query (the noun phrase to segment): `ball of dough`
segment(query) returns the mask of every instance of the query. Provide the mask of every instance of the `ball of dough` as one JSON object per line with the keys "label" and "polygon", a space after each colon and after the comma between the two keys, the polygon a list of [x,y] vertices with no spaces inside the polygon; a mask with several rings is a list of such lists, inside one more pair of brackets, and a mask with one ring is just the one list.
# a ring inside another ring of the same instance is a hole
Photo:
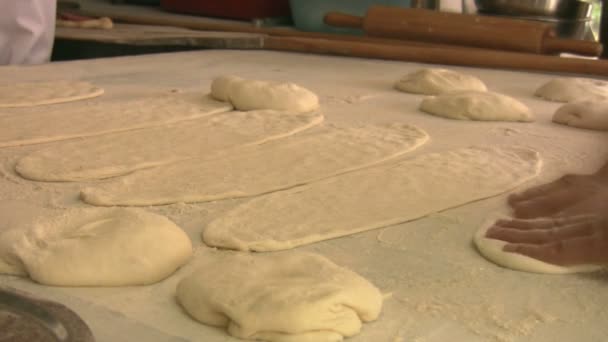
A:
{"label": "ball of dough", "polygon": [[568,267],[550,264],[521,254],[503,251],[504,246],[508,243],[504,241],[495,239],[487,238],[486,235],[487,230],[492,227],[492,220],[487,220],[475,234],[473,240],[476,247],[481,255],[490,261],[504,267],[516,270],[535,273],[561,274],[596,271],[604,267],[597,265],[580,265]]}
{"label": "ball of dough", "polygon": [[425,112],[435,115],[447,118],[461,120],[500,121],[519,121],[528,122],[534,120],[533,115],[530,110],[526,105],[511,97],[493,92],[471,91],[459,91],[425,98],[420,105],[420,109]]}
{"label": "ball of dough", "polygon": [[464,74],[445,69],[422,69],[415,72],[408,74],[403,77],[395,84],[395,88],[404,92],[419,94],[434,95],[457,91],[471,90],[480,91],[486,91],[487,89],[484,83],[479,79],[471,75]]}
{"label": "ball of dough", "polygon": [[212,83],[211,88],[211,96],[216,99],[224,101],[230,101],[236,109],[244,111],[264,109],[275,110],[281,110],[297,112],[309,112],[319,108],[319,101],[317,95],[309,90],[290,82],[275,82],[243,79],[235,76],[224,76],[216,78]]}
{"label": "ball of dough", "polygon": [[558,108],[553,117],[553,122],[574,127],[598,130],[599,131],[608,131],[608,101],[596,101],[589,100],[585,101],[579,101],[568,103]]}
{"label": "ball of dough", "polygon": [[177,287],[177,300],[194,319],[206,324],[227,328],[229,333],[238,338],[267,341],[312,341],[319,342],[342,341],[344,336],[353,336],[359,332],[363,322],[372,321],[379,316],[383,298],[379,290],[366,280],[350,270],[339,266],[319,255],[291,251],[281,255],[272,254],[254,255],[246,253],[210,253],[201,259],[203,263],[195,272],[181,281]]}
{"label": "ball of dough", "polygon": [[232,83],[235,82],[242,81],[243,79],[236,76],[228,76],[221,76],[216,78],[212,81],[210,94],[212,98],[221,101],[228,102],[230,101],[229,92]]}
{"label": "ball of dough", "polygon": [[608,82],[599,80],[580,78],[557,78],[548,82],[537,89],[535,93],[535,96],[543,98],[547,100],[559,102],[568,102],[582,100],[597,100],[608,99]]}
{"label": "ball of dough", "polygon": [[43,210],[37,217],[24,220],[19,224],[0,234],[0,273],[27,275],[41,284],[63,286],[120,286],[152,284],[167,277],[186,262],[192,256],[192,246],[189,237],[177,226],[165,217],[138,209],[118,208],[99,208],[85,209],[75,208],[64,210]]}

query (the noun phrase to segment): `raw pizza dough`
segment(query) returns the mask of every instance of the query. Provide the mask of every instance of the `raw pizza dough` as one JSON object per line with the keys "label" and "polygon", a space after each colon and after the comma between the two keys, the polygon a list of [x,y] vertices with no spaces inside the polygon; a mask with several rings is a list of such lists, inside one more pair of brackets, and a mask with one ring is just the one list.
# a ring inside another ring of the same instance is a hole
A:
{"label": "raw pizza dough", "polygon": [[165,278],[185,263],[192,256],[192,246],[189,237],[177,226],[165,217],[138,209],[111,208],[101,208],[43,209],[17,202],[0,202],[0,212],[6,213],[0,226],[0,273],[28,276],[41,284],[61,286],[120,286],[152,284]]}
{"label": "raw pizza dough", "polygon": [[533,115],[528,107],[514,98],[505,95],[492,92],[478,91],[459,91],[425,98],[420,105],[421,110],[430,114],[450,119],[465,120],[494,121],[519,121],[528,122],[534,120]]}
{"label": "raw pizza dough", "polygon": [[297,114],[275,111],[251,111],[249,112],[230,112],[160,127],[150,128],[127,132],[109,134],[76,141],[67,141],[30,154],[20,159],[16,166],[16,171],[24,178],[42,181],[75,181],[101,179],[127,174],[136,170],[173,163],[182,160],[207,156],[234,147],[249,144],[257,144],[288,136],[318,124],[323,121],[323,116],[317,112]]}
{"label": "raw pizza dough", "polygon": [[202,266],[179,283],[177,289],[177,300],[193,318],[205,324],[226,328],[231,335],[243,339],[283,342],[334,342],[359,333],[363,322],[373,321],[380,315],[383,297],[379,290],[359,275],[319,255],[295,252],[281,255],[262,255],[224,253],[209,254]]}
{"label": "raw pizza dough", "polygon": [[548,82],[537,89],[534,95],[551,101],[562,102],[568,102],[582,100],[601,100],[608,99],[608,82],[599,80],[580,78],[557,78]]}
{"label": "raw pizza dough", "polygon": [[311,243],[414,220],[430,214],[503,193],[536,176],[540,172],[541,161],[537,152],[521,148],[467,148],[450,151],[428,154],[390,164],[385,164],[328,179],[288,191],[274,193],[254,199],[239,206],[214,220],[204,229],[202,236],[205,243],[211,246],[248,251],[267,251],[288,249]]}
{"label": "raw pizza dough", "polygon": [[309,90],[290,82],[276,82],[244,79],[234,76],[222,76],[217,78],[212,82],[211,89],[211,96],[218,100],[231,102],[234,107],[239,110],[252,110],[267,109],[282,110],[298,112],[307,112],[315,110],[319,108],[319,101],[317,95]]}
{"label": "raw pizza dough", "polygon": [[553,122],[575,127],[596,130],[608,131],[608,100],[588,100],[584,101],[578,101],[566,104],[557,109],[553,117]]}
{"label": "raw pizza dough", "polygon": [[74,101],[100,96],[104,93],[103,89],[95,86],[88,82],[80,81],[75,81],[62,80],[58,81],[20,83],[0,86],[0,108],[33,106]]}
{"label": "raw pizza dough", "polygon": [[415,127],[403,124],[378,126],[373,125],[343,128],[328,126],[306,132],[272,143],[236,149],[227,155],[211,159],[195,159],[147,170],[142,170],[110,182],[85,189],[81,192],[81,198],[89,204],[110,206],[115,205],[158,205],[182,202],[199,202],[256,195],[293,187],[324,178],[376,164],[403,154],[425,143],[428,139],[428,135]]}
{"label": "raw pizza dough", "polygon": [[485,236],[488,229],[492,227],[492,222],[497,220],[487,220],[475,234],[473,240],[480,254],[490,261],[504,267],[521,271],[537,273],[562,274],[596,271],[604,267],[600,265],[580,265],[568,267],[550,264],[521,254],[503,251],[503,248],[507,243],[501,240],[486,238]]}
{"label": "raw pizza dough", "polygon": [[135,100],[122,103],[108,104],[104,103],[84,104],[77,109],[53,108],[40,112],[41,111],[0,116],[0,147],[26,145],[98,135],[144,128],[185,121],[232,110],[232,106],[224,102],[215,100],[208,96],[204,97],[196,94],[173,94],[158,97]]}
{"label": "raw pizza dough", "polygon": [[480,91],[486,91],[487,89],[484,83],[479,79],[471,75],[461,73],[445,69],[433,68],[427,68],[408,74],[403,77],[395,84],[395,88],[404,92],[417,94],[436,95],[456,91],[463,91],[467,90]]}

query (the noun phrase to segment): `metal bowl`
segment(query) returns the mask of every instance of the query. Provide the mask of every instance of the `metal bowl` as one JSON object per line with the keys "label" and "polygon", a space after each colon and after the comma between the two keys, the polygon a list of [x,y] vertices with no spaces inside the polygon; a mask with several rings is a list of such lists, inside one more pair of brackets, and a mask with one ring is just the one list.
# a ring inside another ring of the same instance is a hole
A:
{"label": "metal bowl", "polygon": [[589,18],[591,14],[592,4],[588,2],[579,0],[475,0],[476,5],[478,10],[483,13],[516,16],[537,16],[572,20]]}

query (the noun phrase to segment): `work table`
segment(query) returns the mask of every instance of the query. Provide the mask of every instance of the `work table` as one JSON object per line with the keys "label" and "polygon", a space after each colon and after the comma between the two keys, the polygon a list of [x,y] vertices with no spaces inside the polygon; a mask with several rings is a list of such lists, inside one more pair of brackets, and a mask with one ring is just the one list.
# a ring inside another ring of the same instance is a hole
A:
{"label": "work table", "polygon": [[[385,295],[383,311],[378,321],[364,325],[360,334],[348,340],[353,342],[376,341],[404,342],[475,341],[517,342],[522,341],[604,341],[608,333],[607,273],[564,275],[541,275],[507,270],[487,261],[478,254],[471,242],[473,234],[490,214],[507,214],[506,194],[442,212],[411,222],[297,248],[321,254],[338,264],[350,268],[376,285]],[[319,94],[326,122],[338,125],[400,122],[414,125],[429,133],[431,142],[404,157],[468,146],[523,146],[539,151],[544,162],[540,176],[519,189],[552,180],[567,172],[592,172],[604,162],[608,149],[605,133],[560,126],[551,122],[552,113],[561,105],[534,98],[533,90],[556,75],[460,67],[448,67],[480,77],[491,90],[515,97],[530,107],[538,119],[532,123],[481,122],[457,121],[430,116],[416,110],[423,96],[401,93],[391,87],[401,75],[429,65],[410,63],[260,51],[221,50],[175,53],[57,63],[26,67],[0,67],[0,82],[4,84],[38,80],[73,79],[86,80],[105,89],[105,95],[88,101],[107,103],[154,95],[176,89],[207,93],[212,79],[218,75],[232,74],[248,78],[293,81]],[[179,307],[174,298],[176,283],[196,266],[196,260],[211,252],[200,240],[200,232],[210,220],[247,199],[147,207],[150,211],[167,216],[186,231],[196,249],[194,259],[166,280],[150,286],[106,288],[67,288],[43,286],[19,277],[0,276],[0,285],[13,287],[68,305],[90,325],[98,341],[235,341],[225,331],[196,323]],[[86,207],[78,198],[79,189],[88,183],[45,183],[28,181],[19,177],[13,169],[15,162],[26,154],[54,143],[0,149],[0,192],[2,199],[26,201],[40,206],[63,207]],[[68,109],[78,108],[81,101],[58,105]],[[45,106],[26,109],[40,112],[42,121]]]}

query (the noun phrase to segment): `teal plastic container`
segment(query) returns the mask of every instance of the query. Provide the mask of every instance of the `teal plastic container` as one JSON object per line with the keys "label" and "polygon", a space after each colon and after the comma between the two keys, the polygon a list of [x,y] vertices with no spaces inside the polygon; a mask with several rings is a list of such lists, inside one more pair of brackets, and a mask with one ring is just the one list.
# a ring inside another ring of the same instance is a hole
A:
{"label": "teal plastic container", "polygon": [[292,15],[295,27],[300,30],[305,31],[333,33],[354,34],[363,34],[362,30],[347,28],[337,28],[326,25],[323,20],[326,13],[334,11],[353,15],[364,16],[369,7],[375,5],[380,5],[404,7],[410,7],[410,0],[290,0]]}

